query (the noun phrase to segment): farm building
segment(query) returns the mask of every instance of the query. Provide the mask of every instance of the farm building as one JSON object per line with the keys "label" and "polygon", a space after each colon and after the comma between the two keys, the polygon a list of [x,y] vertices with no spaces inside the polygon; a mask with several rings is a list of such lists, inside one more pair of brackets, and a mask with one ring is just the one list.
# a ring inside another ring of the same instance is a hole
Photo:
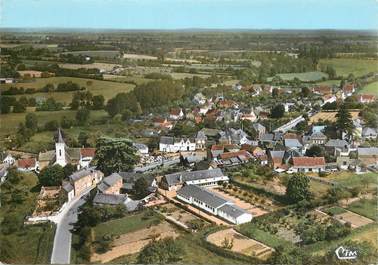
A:
{"label": "farm building", "polygon": [[234,224],[240,224],[252,221],[252,215],[239,207],[235,206],[232,202],[228,201],[224,198],[205,189],[196,185],[186,185],[177,192],[177,198],[189,204],[191,204],[208,212],[214,215],[216,215]]}
{"label": "farm building", "polygon": [[164,188],[168,190],[177,190],[185,184],[189,185],[191,184],[195,185],[208,186],[216,186],[224,182],[228,182],[229,178],[223,174],[222,170],[218,168],[214,169],[206,170],[193,171],[189,172],[186,171],[169,174],[163,176],[161,183]]}

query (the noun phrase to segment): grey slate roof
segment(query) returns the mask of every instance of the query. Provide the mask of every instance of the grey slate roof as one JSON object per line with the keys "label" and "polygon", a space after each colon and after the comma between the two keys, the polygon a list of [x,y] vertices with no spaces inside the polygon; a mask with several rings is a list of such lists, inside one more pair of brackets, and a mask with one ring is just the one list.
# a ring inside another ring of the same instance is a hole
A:
{"label": "grey slate roof", "polygon": [[207,190],[196,185],[186,185],[177,192],[177,194],[187,198],[194,198],[214,208],[218,208],[223,205],[227,203],[228,203],[228,201],[222,197]]}
{"label": "grey slate roof", "polygon": [[120,180],[122,180],[122,177],[117,173],[112,173],[112,174],[108,176],[103,179],[103,182],[110,186],[114,185],[114,184]]}
{"label": "grey slate roof", "polygon": [[366,128],[363,128],[362,132],[362,136],[376,136],[377,134],[377,129],[368,127],[364,127]]}
{"label": "grey slate roof", "polygon": [[63,185],[63,189],[68,193],[74,189],[73,185],[71,183],[67,182],[67,183]]}
{"label": "grey slate roof", "polygon": [[224,176],[224,175],[221,169],[217,168],[215,169],[192,171],[188,172],[186,171],[169,174],[165,175],[164,178],[169,186],[175,185],[180,183],[180,175],[183,183],[187,181],[203,179],[219,177]]}
{"label": "grey slate roof", "polygon": [[76,181],[86,176],[90,175],[93,171],[93,169],[83,169],[75,172],[71,175],[69,177],[72,181]]}
{"label": "grey slate roof", "polygon": [[302,144],[297,140],[299,139],[285,139],[284,142],[285,142],[285,146],[291,148],[298,147],[302,147]]}
{"label": "grey slate roof", "polygon": [[94,204],[103,204],[116,205],[124,203],[124,202],[127,198],[127,195],[123,195],[107,194],[97,193],[94,198],[93,201]]}
{"label": "grey slate roof", "polygon": [[270,151],[270,156],[273,158],[280,158],[282,159],[284,157],[285,153],[285,151]]}
{"label": "grey slate roof", "polygon": [[117,181],[122,180],[122,177],[117,173],[112,173],[112,174],[103,179],[103,180],[97,187],[99,191],[104,192],[116,183]]}
{"label": "grey slate roof", "polygon": [[265,133],[264,136],[263,134],[260,140],[263,141],[273,141],[274,137],[274,134],[269,133]]}
{"label": "grey slate roof", "polygon": [[173,137],[163,136],[160,138],[160,143],[165,144],[170,144],[170,145],[174,144],[174,139]]}
{"label": "grey slate roof", "polygon": [[368,148],[360,147],[362,148],[358,148],[358,155],[369,156],[378,155],[378,148],[376,147],[366,147]]}
{"label": "grey slate roof", "polygon": [[62,136],[60,127],[58,130],[58,138],[57,142],[60,143],[65,143]]}
{"label": "grey slate roof", "polygon": [[220,211],[221,211],[232,217],[236,219],[237,218],[242,215],[248,213],[246,214],[250,214],[248,212],[241,208],[235,205],[230,204],[226,204],[222,206],[217,210]]}
{"label": "grey slate roof", "polygon": [[346,140],[336,139],[331,139],[324,145],[327,147],[333,147],[344,148],[345,146],[349,146],[348,142]]}
{"label": "grey slate roof", "polygon": [[311,139],[326,139],[327,137],[326,135],[321,132],[315,132],[311,135]]}

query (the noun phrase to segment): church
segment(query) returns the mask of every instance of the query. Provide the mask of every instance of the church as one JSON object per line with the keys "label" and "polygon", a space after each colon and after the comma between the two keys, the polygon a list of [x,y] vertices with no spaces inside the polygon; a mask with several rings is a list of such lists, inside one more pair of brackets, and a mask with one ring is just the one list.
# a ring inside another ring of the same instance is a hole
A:
{"label": "church", "polygon": [[38,156],[38,170],[41,170],[49,165],[59,164],[63,167],[68,164],[76,165],[78,169],[85,168],[89,166],[91,162],[95,155],[95,148],[71,148],[67,146],[64,140],[60,129],[58,129],[58,135],[57,140],[55,143],[55,150],[52,150],[44,152],[40,152]]}

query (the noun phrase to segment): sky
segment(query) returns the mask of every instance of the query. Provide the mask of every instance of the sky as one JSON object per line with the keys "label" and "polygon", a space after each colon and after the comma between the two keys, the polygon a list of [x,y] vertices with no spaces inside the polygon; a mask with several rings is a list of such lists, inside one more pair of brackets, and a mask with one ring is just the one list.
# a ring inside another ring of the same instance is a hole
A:
{"label": "sky", "polygon": [[19,28],[79,28],[134,29],[191,29],[195,28],[212,29],[367,29],[374,30],[378,28],[378,0],[0,0],[0,28],[14,27]]}

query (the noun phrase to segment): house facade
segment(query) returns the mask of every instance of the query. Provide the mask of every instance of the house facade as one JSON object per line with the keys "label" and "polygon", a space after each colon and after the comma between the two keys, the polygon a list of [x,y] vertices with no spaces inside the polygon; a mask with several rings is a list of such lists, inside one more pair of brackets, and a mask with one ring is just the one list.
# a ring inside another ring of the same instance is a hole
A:
{"label": "house facade", "polygon": [[326,167],[325,158],[323,157],[294,157],[292,158],[293,162],[293,165],[292,170],[295,172],[305,172],[303,173],[310,172],[320,172],[325,171],[325,165]]}
{"label": "house facade", "polygon": [[196,142],[194,139],[188,138],[177,138],[165,136],[160,137],[159,147],[159,151],[162,152],[172,153],[182,151],[180,152],[191,151],[195,151],[196,149]]}

